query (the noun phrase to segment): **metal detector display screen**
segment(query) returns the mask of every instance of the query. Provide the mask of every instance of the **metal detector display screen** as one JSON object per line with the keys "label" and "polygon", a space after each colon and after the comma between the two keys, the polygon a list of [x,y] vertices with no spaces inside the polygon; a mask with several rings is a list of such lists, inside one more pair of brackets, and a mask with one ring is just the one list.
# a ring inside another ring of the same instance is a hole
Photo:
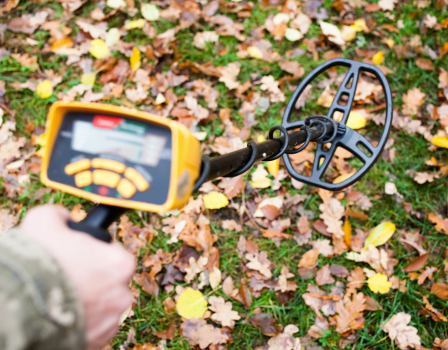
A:
{"label": "metal detector display screen", "polygon": [[122,118],[95,115],[92,122],[88,121],[78,120],[74,121],[73,128],[73,136],[71,145],[73,150],[93,154],[107,154],[119,156],[129,161],[150,166],[157,166],[161,156],[167,140],[164,136],[148,133],[146,129],[146,125],[142,123],[126,120]]}
{"label": "metal detector display screen", "polygon": [[68,113],[64,116],[54,143],[47,172],[48,178],[53,181],[106,197],[124,199],[160,205],[166,202],[170,186],[170,181],[172,153],[172,138],[171,131],[167,126],[136,118],[125,116],[73,111]]}

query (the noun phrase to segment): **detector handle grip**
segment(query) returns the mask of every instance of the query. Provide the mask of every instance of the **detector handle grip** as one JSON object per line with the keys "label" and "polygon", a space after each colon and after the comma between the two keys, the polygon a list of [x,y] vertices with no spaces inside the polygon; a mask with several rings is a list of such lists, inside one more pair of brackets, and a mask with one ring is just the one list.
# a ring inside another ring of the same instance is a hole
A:
{"label": "detector handle grip", "polygon": [[79,222],[75,222],[71,220],[68,221],[68,226],[72,229],[78,231],[83,232],[97,239],[107,243],[111,243],[111,236],[108,231],[108,227],[129,209],[120,207],[101,204],[92,208],[88,212],[86,218]]}

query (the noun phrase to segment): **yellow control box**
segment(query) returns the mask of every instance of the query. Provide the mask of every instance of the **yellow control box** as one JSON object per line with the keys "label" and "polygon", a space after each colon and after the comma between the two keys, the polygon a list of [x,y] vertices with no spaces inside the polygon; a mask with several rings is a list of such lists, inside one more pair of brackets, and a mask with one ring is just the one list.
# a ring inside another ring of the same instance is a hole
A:
{"label": "yellow control box", "polygon": [[151,114],[123,107],[95,103],[67,102],[56,102],[50,109],[46,130],[47,139],[42,163],[41,180],[47,186],[99,203],[146,211],[160,212],[178,208],[186,204],[192,192],[195,181],[199,176],[201,164],[200,143],[185,126],[177,122]]}

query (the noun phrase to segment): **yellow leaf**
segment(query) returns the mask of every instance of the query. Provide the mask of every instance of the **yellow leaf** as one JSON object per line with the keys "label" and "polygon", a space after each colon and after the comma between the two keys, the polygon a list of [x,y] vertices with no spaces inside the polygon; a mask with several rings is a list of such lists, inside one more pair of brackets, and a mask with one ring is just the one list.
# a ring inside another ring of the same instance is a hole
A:
{"label": "yellow leaf", "polygon": [[384,59],[384,55],[382,51],[378,51],[373,57],[372,59],[373,63],[379,65],[383,63]]}
{"label": "yellow leaf", "polygon": [[266,141],[266,137],[265,139],[264,135],[258,135],[257,140],[258,144],[259,143]]}
{"label": "yellow leaf", "polygon": [[179,315],[187,319],[194,318],[201,318],[207,310],[207,302],[201,292],[188,288],[180,295],[176,304],[176,308]]}
{"label": "yellow leaf", "polygon": [[143,4],[141,7],[142,16],[147,20],[150,21],[154,21],[158,20],[160,15],[157,6],[156,6],[152,4]]}
{"label": "yellow leaf", "polygon": [[56,50],[60,48],[72,48],[74,45],[74,40],[70,38],[64,38],[54,42],[51,47],[51,51]]}
{"label": "yellow leaf", "polygon": [[105,41],[107,46],[110,47],[116,44],[119,40],[121,36],[119,29],[115,28],[111,28],[107,33],[106,37],[106,41]]}
{"label": "yellow leaf", "polygon": [[297,41],[303,38],[303,34],[297,29],[291,28],[287,28],[285,34],[285,38],[292,42]]}
{"label": "yellow leaf", "polygon": [[109,53],[109,49],[106,44],[102,39],[95,39],[91,41],[91,45],[89,51],[95,58],[100,59],[108,55]]}
{"label": "yellow leaf", "polygon": [[389,38],[390,39],[385,39],[384,42],[390,47],[388,48],[393,48],[394,46],[394,40]]}
{"label": "yellow leaf", "polygon": [[48,138],[48,134],[46,132],[44,133],[39,136],[38,136],[36,144],[41,146],[43,147],[47,145]]}
{"label": "yellow leaf", "polygon": [[263,54],[261,50],[258,48],[254,46],[249,46],[251,47],[248,47],[247,51],[250,56],[256,58],[261,59],[263,58]]}
{"label": "yellow leaf", "polygon": [[130,59],[130,65],[133,72],[134,70],[134,72],[140,67],[141,63],[140,61],[141,57],[140,50],[139,52],[138,48],[134,47]]}
{"label": "yellow leaf", "polygon": [[344,174],[343,174],[337,177],[333,180],[333,184],[341,183],[342,182],[346,180],[352,176],[356,173],[356,170],[355,170],[350,173]]}
{"label": "yellow leaf", "polygon": [[84,73],[81,77],[81,83],[84,85],[91,86],[89,85],[94,85],[96,77],[96,74],[93,72],[89,72],[91,73]]}
{"label": "yellow leaf", "polygon": [[125,29],[128,30],[144,28],[143,27],[145,23],[145,20],[143,19],[137,19],[139,20],[134,20],[129,22],[125,25]]}
{"label": "yellow leaf", "polygon": [[350,112],[346,125],[348,127],[355,130],[365,127],[367,120],[361,113],[353,111],[351,112]]}
{"label": "yellow leaf", "polygon": [[211,191],[203,197],[203,200],[205,208],[210,209],[219,209],[225,207],[229,204],[227,197],[223,194],[219,192],[213,191]]}
{"label": "yellow leaf", "polygon": [[369,245],[379,246],[387,242],[392,236],[395,231],[396,227],[394,223],[388,222],[384,222],[374,228],[367,238],[364,245],[364,249],[367,249]]}
{"label": "yellow leaf", "polygon": [[448,148],[448,138],[444,136],[437,136],[432,138],[431,143],[438,147],[447,148]]}
{"label": "yellow leaf", "polygon": [[352,228],[350,223],[348,219],[346,219],[343,226],[344,235],[343,238],[346,245],[350,248],[351,248],[351,244]]}
{"label": "yellow leaf", "polygon": [[341,30],[341,36],[344,41],[348,42],[353,40],[356,36],[356,30],[351,26],[343,26]]}
{"label": "yellow leaf", "polygon": [[350,26],[356,30],[356,32],[360,32],[364,31],[367,32],[369,31],[365,21],[363,18],[356,20],[353,25]]}
{"label": "yellow leaf", "polygon": [[258,179],[255,181],[251,182],[252,187],[255,188],[267,188],[271,186],[271,181],[269,178],[265,177],[263,178]]}
{"label": "yellow leaf", "polygon": [[49,98],[53,93],[53,89],[52,84],[50,80],[44,80],[37,85],[36,91],[35,91],[37,96],[43,99]]}
{"label": "yellow leaf", "polygon": [[267,163],[268,167],[268,171],[274,178],[277,176],[279,168],[279,163],[280,159],[279,158],[277,159],[272,161],[268,161]]}
{"label": "yellow leaf", "polygon": [[389,292],[390,289],[392,285],[392,283],[388,281],[388,280],[387,276],[381,273],[377,273],[371,277],[367,280],[368,286],[371,291],[375,293],[379,293],[383,294]]}

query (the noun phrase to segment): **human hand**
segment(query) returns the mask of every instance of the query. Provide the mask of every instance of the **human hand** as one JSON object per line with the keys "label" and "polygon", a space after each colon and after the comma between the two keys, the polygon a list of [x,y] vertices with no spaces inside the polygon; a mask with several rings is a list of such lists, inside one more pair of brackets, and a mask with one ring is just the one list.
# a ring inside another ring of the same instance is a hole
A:
{"label": "human hand", "polygon": [[118,329],[118,321],[121,314],[131,305],[133,298],[128,286],[129,281],[135,271],[135,258],[130,254],[118,243],[104,243],[86,234],[71,229],[66,225],[71,216],[65,208],[58,206],[45,205],[31,209],[25,216],[20,225],[21,231],[40,244],[57,260],[66,273],[68,277],[76,288],[83,307],[86,323],[86,332],[87,350],[99,350],[114,336]]}

